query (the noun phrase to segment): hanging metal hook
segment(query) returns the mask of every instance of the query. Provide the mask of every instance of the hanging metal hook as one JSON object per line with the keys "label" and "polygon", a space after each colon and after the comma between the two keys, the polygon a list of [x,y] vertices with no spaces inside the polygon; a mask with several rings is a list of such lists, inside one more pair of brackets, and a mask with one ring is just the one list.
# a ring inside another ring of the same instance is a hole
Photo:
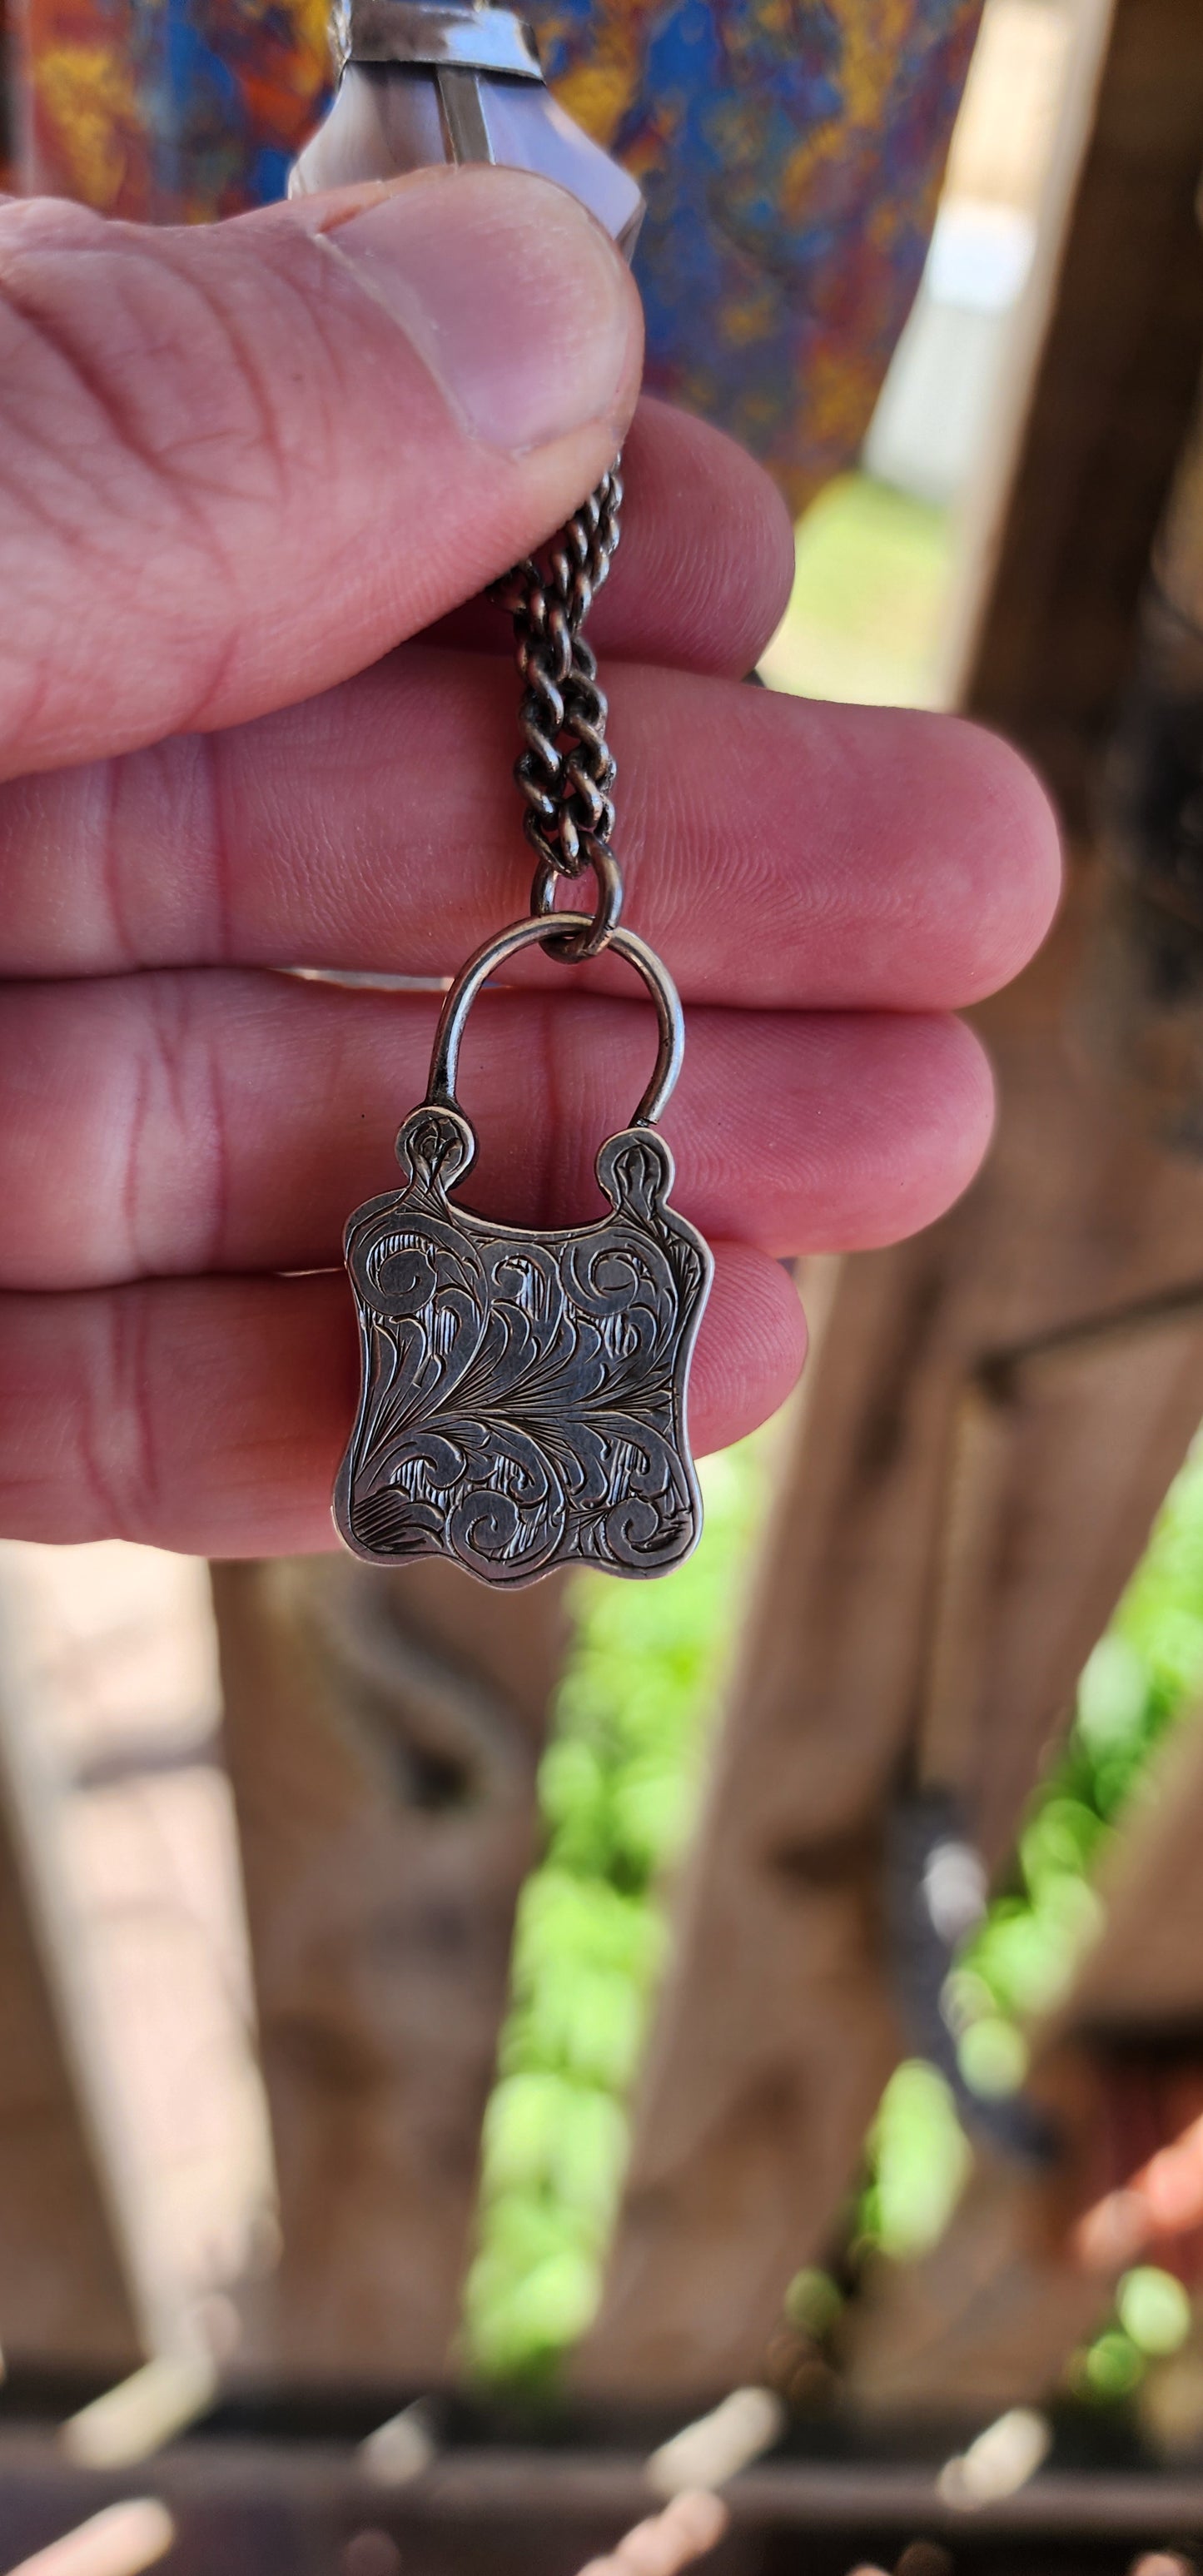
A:
{"label": "hanging metal hook", "polygon": [[[456,1089],[460,1043],[469,1008],[493,971],[521,950],[548,940],[548,915],[536,915],[508,927],[480,947],[460,971],[445,998],[436,1031],[426,1103],[460,1112]],[[684,1052],[684,1016],[676,986],[656,953],[637,934],[617,926],[609,934],[608,947],[638,971],[656,1006],[660,1043],[653,1076],[635,1111],[631,1125],[656,1124],[678,1079]],[[588,914],[567,912],[554,915],[557,929],[569,934],[588,932],[592,925]]]}

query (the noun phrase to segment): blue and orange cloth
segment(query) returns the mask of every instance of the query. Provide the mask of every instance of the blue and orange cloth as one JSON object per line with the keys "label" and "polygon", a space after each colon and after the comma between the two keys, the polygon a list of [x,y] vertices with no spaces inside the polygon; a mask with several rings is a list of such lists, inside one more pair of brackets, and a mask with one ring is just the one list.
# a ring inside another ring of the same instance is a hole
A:
{"label": "blue and orange cloth", "polygon": [[[569,111],[637,174],[649,204],[636,265],[648,315],[650,384],[730,430],[768,464],[795,505],[855,456],[921,273],[947,147],[980,11],[980,0],[527,0],[553,86]],[[113,213],[153,221],[205,221],[281,195],[290,161],[323,109],[330,79],[326,0],[10,0],[9,73],[26,181]]]}

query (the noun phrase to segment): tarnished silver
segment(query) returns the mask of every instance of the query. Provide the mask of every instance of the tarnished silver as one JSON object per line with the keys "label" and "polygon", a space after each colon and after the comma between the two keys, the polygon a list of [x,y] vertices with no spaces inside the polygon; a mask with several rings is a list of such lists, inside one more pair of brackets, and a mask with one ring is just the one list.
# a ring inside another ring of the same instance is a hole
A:
{"label": "tarnished silver", "polygon": [[[495,163],[499,157],[487,112],[488,82],[500,78],[542,85],[542,72],[533,30],[513,12],[484,0],[481,5],[446,5],[446,0],[341,0],[335,14],[335,41],[344,80],[351,66],[396,66],[409,73],[432,75],[447,155],[454,164]],[[415,105],[411,83],[410,106]]]}
{"label": "tarnished silver", "polygon": [[[654,952],[630,931],[615,929],[609,945],[640,973],[658,1008],[659,1045],[655,1072],[629,1126],[602,1144],[595,1168],[611,1212],[591,1224],[536,1232],[500,1224],[450,1203],[447,1191],[469,1171],[477,1141],[456,1097],[459,1043],[468,1008],[490,974],[522,948],[547,941],[542,914],[504,929],[469,960],[446,997],[435,1038],[427,1100],[404,1121],[396,1141],[403,1185],[361,1206],[347,1225],[345,1252],[359,1317],[362,1369],[360,1407],[335,1490],[335,1523],[355,1554],[378,1564],[442,1555],[491,1583],[524,1584],[560,1566],[585,1563],[627,1577],[660,1575],[687,1557],[701,1532],[701,1502],[688,1443],[686,1377],[713,1264],[703,1238],[669,1206],[673,1158],[654,1125],[680,1070],[684,1032],[677,990]],[[588,915],[565,914],[569,934],[588,928]]]}
{"label": "tarnished silver", "polygon": [[[536,863],[529,918],[502,932],[468,961],[447,997],[437,1034],[426,1101],[405,1120],[396,1142],[404,1183],[361,1207],[348,1223],[344,1248],[359,1317],[361,1402],[333,1498],[337,1529],[356,1554],[376,1564],[443,1555],[492,1583],[523,1584],[559,1565],[587,1562],[620,1574],[657,1575],[683,1560],[701,1533],[701,1503],[687,1436],[687,1372],[713,1266],[703,1239],[669,1206],[673,1159],[653,1126],[679,1072],[684,1032],[676,989],[654,953],[620,924],[624,881],[613,847],[615,764],[606,739],[608,708],[582,627],[619,541],[622,489],[618,461],[539,559],[519,562],[490,593],[513,619],[522,685],[517,779]],[[610,947],[640,972],[657,1006],[660,1040],[656,1070],[628,1128],[603,1143],[595,1167],[611,1212],[590,1226],[524,1233],[451,1204],[447,1192],[469,1172],[477,1144],[455,1093],[464,1016],[489,973],[533,944],[565,962],[584,962]],[[445,163],[492,163],[536,171],[574,192],[630,258],[645,206],[636,182],[566,115],[544,86],[533,34],[520,16],[487,0],[336,0],[336,49],[343,74],[329,115],[297,160],[289,184],[293,195]],[[592,876],[594,909],[556,910],[558,888]]]}
{"label": "tarnished silver", "polygon": [[[445,996],[436,1030],[426,1102],[459,1111],[456,1089],[460,1044],[468,1012],[490,975],[524,949],[536,943],[548,948],[546,918],[536,915],[503,929],[482,945],[464,965]],[[657,1010],[658,1050],[653,1075],[633,1114],[632,1125],[654,1124],[660,1119],[679,1077],[684,1055],[684,1019],[677,988],[655,951],[633,932],[616,930],[610,937],[614,951],[639,972]],[[567,912],[561,917],[568,932],[581,928],[589,917]]]}
{"label": "tarnished silver", "polygon": [[607,702],[598,682],[596,659],[581,630],[595,596],[605,580],[620,538],[623,491],[619,459],[549,547],[546,571],[530,557],[514,567],[489,593],[512,617],[524,691],[518,715],[525,744],[513,771],[525,804],[524,829],[538,860],[531,896],[532,913],[553,912],[558,878],[575,879],[590,867],[597,882],[597,907],[586,931],[547,942],[549,952],[570,963],[597,955],[616,929],[622,906],[622,878],[612,848],[616,765],[606,739]]}
{"label": "tarnished silver", "polygon": [[505,7],[454,0],[341,0],[333,14],[334,46],[340,71],[350,62],[436,67],[445,65],[540,82],[542,73],[535,35],[526,21]]}

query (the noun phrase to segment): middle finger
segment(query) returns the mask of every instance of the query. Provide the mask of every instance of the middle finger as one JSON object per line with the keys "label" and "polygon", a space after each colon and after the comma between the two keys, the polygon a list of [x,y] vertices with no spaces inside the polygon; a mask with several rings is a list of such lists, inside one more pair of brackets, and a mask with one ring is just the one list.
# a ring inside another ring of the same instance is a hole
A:
{"label": "middle finger", "polygon": [[[221,735],[179,738],[114,761],[0,787],[0,974],[107,974],[135,967],[217,963],[314,965],[439,976],[527,903],[531,869],[509,772],[516,745],[515,678],[493,659],[413,645],[331,694]],[[709,677],[617,664],[608,679],[620,775],[619,850],[629,882],[629,917],[665,957],[687,999],[772,1007],[954,1009],[1005,982],[1029,956],[1049,920],[1058,884],[1056,832],[1043,794],[1015,754],[994,738],[951,718],[786,699]],[[559,981],[563,971],[539,959],[526,972]],[[590,973],[623,986],[626,971],[607,964]]]}

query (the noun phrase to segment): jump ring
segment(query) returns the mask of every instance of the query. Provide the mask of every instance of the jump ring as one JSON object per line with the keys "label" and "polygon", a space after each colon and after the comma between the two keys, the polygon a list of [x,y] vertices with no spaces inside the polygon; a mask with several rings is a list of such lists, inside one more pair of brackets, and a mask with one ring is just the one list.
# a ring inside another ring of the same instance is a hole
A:
{"label": "jump ring", "polygon": [[[581,834],[581,846],[598,884],[598,904],[592,918],[585,917],[584,926],[569,935],[555,934],[544,939],[546,953],[564,963],[580,963],[598,955],[616,936],[622,906],[623,882],[620,867],[608,845],[591,833]],[[531,895],[531,912],[547,920],[560,918],[555,913],[555,889],[565,871],[544,856],[535,872]]]}

